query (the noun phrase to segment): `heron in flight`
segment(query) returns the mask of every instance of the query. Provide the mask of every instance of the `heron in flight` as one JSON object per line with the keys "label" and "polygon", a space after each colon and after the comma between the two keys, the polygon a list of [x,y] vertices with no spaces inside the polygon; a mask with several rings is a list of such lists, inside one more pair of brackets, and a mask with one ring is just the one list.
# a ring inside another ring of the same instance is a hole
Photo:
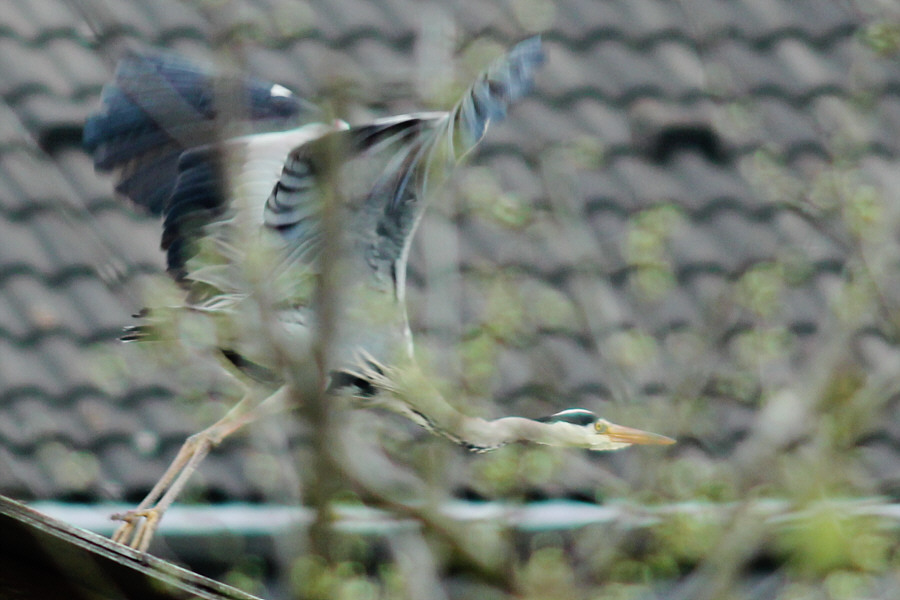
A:
{"label": "heron in flight", "polygon": [[[267,412],[288,406],[301,385],[319,385],[318,393],[350,397],[364,405],[391,410],[478,453],[518,441],[595,450],[615,450],[634,444],[671,444],[671,438],[611,423],[584,409],[571,408],[537,420],[513,416],[491,420],[466,416],[445,400],[415,364],[404,299],[407,258],[412,238],[435,185],[481,140],[489,124],[502,119],[509,105],[527,93],[544,55],[537,36],[519,43],[482,73],[450,111],[401,115],[354,126],[329,118],[282,86],[251,78],[227,78],[168,53],[133,52],[120,61],[113,81],[104,87],[101,109],[86,120],[84,142],[98,170],[117,173],[116,192],[163,220],[162,249],[166,252],[168,273],[185,289],[183,304],[167,310],[196,312],[212,318],[222,364],[241,381],[245,394],[222,419],[188,439],[158,483],[135,509],[120,516],[114,539],[145,551],[162,517],[210,449],[240,427]],[[324,364],[312,358],[323,313],[322,299],[311,292],[324,272],[325,248],[335,249],[339,302],[334,315],[333,342]],[[143,324],[129,328],[123,340],[156,339],[162,308],[150,309]],[[237,126],[221,102],[223,88],[241,105],[241,131],[229,137]],[[336,210],[340,226],[336,239],[326,238],[323,225],[328,210]]]}

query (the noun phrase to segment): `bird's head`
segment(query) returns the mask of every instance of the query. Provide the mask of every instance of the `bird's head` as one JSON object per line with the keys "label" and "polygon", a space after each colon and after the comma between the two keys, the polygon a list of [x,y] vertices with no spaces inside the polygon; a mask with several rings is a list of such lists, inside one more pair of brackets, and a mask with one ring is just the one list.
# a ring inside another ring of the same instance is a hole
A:
{"label": "bird's head", "polygon": [[600,451],[625,448],[633,444],[654,445],[667,445],[674,444],[676,440],[665,436],[612,423],[585,409],[568,409],[538,420],[552,426],[554,430],[554,437],[558,437],[558,441],[567,445],[578,446]]}

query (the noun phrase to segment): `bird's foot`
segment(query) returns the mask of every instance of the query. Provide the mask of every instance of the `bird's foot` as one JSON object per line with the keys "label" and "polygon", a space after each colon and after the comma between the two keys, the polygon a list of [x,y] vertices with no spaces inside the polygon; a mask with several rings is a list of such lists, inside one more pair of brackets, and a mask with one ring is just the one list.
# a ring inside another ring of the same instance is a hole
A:
{"label": "bird's foot", "polygon": [[124,513],[115,514],[110,518],[123,522],[111,537],[113,541],[124,544],[141,552],[146,551],[162,517],[163,511],[158,508],[138,509],[128,511]]}
{"label": "bird's foot", "polygon": [[220,420],[213,425],[187,439],[171,464],[140,504],[134,509],[112,516],[113,520],[123,521],[112,537],[113,540],[143,552],[149,547],[150,542],[158,527],[163,515],[176,499],[199,464],[207,455],[212,447],[219,444],[225,437],[257,417],[259,406],[267,400],[282,397],[286,387],[272,395],[260,398],[257,394],[248,394]]}

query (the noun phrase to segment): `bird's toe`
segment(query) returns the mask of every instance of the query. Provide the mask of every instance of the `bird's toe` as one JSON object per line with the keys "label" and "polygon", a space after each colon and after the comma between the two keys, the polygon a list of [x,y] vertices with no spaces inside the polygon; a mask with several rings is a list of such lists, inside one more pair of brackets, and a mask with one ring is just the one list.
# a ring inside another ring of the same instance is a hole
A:
{"label": "bird's toe", "polygon": [[162,516],[161,511],[154,509],[146,509],[142,510],[132,510],[122,513],[112,515],[112,519],[122,521],[122,525],[115,531],[111,538],[114,541],[130,547],[142,552],[146,551]]}

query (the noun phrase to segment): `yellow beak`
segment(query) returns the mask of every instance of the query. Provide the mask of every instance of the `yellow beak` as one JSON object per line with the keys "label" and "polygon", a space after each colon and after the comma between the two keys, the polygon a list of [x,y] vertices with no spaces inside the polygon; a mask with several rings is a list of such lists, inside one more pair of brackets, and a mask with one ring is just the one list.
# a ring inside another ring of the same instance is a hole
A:
{"label": "yellow beak", "polygon": [[611,441],[620,443],[650,445],[670,445],[676,443],[676,440],[662,435],[624,426],[606,422],[598,421],[595,427],[599,433],[606,435]]}

